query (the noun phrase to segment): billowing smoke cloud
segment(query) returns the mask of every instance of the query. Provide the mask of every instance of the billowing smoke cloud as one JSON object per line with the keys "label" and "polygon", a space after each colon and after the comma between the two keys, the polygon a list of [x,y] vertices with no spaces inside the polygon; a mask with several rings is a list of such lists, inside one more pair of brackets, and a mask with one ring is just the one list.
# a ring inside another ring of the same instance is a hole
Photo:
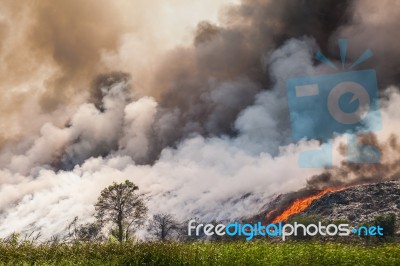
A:
{"label": "billowing smoke cloud", "polygon": [[[346,19],[347,2],[330,1],[326,4],[316,4],[309,1],[294,3],[290,1],[244,1],[241,5],[233,6],[221,10],[221,25],[204,22],[198,25],[192,46],[177,47],[166,55],[161,47],[170,45],[172,36],[153,38],[154,33],[143,29],[151,29],[155,32],[176,31],[176,26],[165,27],[161,24],[156,24],[145,14],[160,9],[158,1],[137,1],[134,5],[124,1],[113,3],[106,1],[56,3],[47,1],[25,5],[7,1],[2,4],[4,8],[4,37],[2,86],[9,96],[2,106],[3,114],[7,113],[2,130],[4,137],[16,139],[20,135],[25,135],[26,122],[34,130],[38,130],[43,122],[50,120],[60,126],[67,117],[52,112],[75,105],[85,99],[88,86],[94,75],[109,70],[126,72],[132,75],[136,94],[154,96],[163,108],[164,119],[172,119],[178,123],[171,126],[173,132],[167,128],[155,138],[154,152],[149,160],[155,159],[163,147],[176,144],[181,139],[193,133],[211,136],[225,134],[234,134],[233,122],[240,111],[252,102],[256,93],[270,86],[261,58],[277,47],[290,37],[313,36],[321,46],[325,46],[331,33]],[[184,14],[193,11],[184,5],[184,1],[169,4]],[[219,3],[228,3],[221,1],[201,2],[212,9]],[[12,93],[8,90],[10,86],[16,89]],[[230,98],[219,96],[229,94]],[[145,39],[141,44],[137,39]],[[45,117],[35,120],[35,116]],[[202,11],[198,6],[196,11]],[[22,14],[20,19],[16,14]]]}
{"label": "billowing smoke cloud", "polygon": [[[104,94],[100,103],[86,103],[81,105],[65,127],[57,127],[51,124],[43,125],[40,137],[20,148],[19,152],[10,152],[8,157],[3,153],[3,179],[1,190],[3,211],[0,231],[5,235],[14,231],[46,229],[48,235],[54,234],[76,215],[88,218],[93,211],[93,205],[101,189],[113,180],[121,181],[127,178],[132,179],[150,198],[148,204],[151,212],[170,212],[182,219],[195,216],[207,219],[231,219],[252,213],[251,209],[257,210],[264,204],[263,200],[272,194],[293,189],[304,185],[307,177],[319,171],[290,168],[286,165],[297,165],[296,151],[302,148],[294,144],[278,149],[279,142],[276,138],[280,130],[275,121],[287,112],[283,106],[282,84],[287,77],[300,73],[304,75],[312,71],[311,60],[315,43],[310,39],[291,41],[275,52],[267,62],[272,68],[281,71],[281,75],[275,76],[276,84],[273,90],[259,93],[255,104],[242,111],[235,125],[239,133],[237,137],[205,138],[199,134],[193,135],[178,145],[176,149],[170,148],[163,149],[159,159],[152,165],[138,165],[150,148],[152,127],[163,123],[157,115],[161,109],[153,97],[143,97],[130,102],[129,89],[130,82],[118,73],[105,78],[115,82],[108,83],[98,82],[107,85],[100,90]],[[265,120],[253,119],[271,113]],[[261,151],[276,150],[276,156]],[[16,217],[21,217],[18,223],[9,224]]]}
{"label": "billowing smoke cloud", "polygon": [[104,69],[100,63],[102,51],[116,49],[119,36],[128,30],[117,18],[118,14],[117,10],[106,1],[92,1],[84,3],[80,1],[70,1],[63,3],[56,3],[52,1],[45,1],[26,3],[18,3],[6,0],[0,4],[0,23],[2,30],[0,82],[0,90],[2,94],[0,113],[2,117],[1,134],[5,139],[17,139],[22,135],[30,135],[40,127],[43,122],[50,120],[62,124],[66,117],[67,111],[81,95],[84,88],[97,72]]}
{"label": "billowing smoke cloud", "polygon": [[[285,83],[288,78],[326,73],[326,67],[314,63],[313,54],[320,48],[334,60],[338,58],[333,46],[336,36],[360,27],[371,28],[365,21],[359,19],[359,14],[368,4],[356,1],[267,1],[245,0],[241,4],[221,9],[220,23],[201,21],[194,30],[194,37],[190,44],[165,42],[168,48],[158,48],[153,39],[144,45],[137,41],[138,36],[152,36],[151,32],[142,32],[130,23],[130,19],[119,16],[128,3],[97,2],[93,5],[72,2],[61,4],[43,2],[23,7],[26,17],[17,24],[21,32],[20,39],[30,44],[26,55],[35,55],[18,74],[5,67],[12,74],[4,83],[19,87],[20,98],[13,94],[8,101],[16,103],[4,108],[15,121],[3,123],[2,133],[7,125],[14,125],[17,135],[2,134],[4,140],[0,156],[0,237],[15,232],[41,231],[45,238],[58,233],[76,216],[87,222],[93,214],[93,206],[101,190],[112,182],[132,179],[149,198],[148,206],[151,213],[169,212],[181,219],[197,216],[205,220],[236,218],[254,214],[275,194],[296,190],[310,183],[323,185],[314,181],[324,171],[317,169],[302,169],[297,166],[298,152],[320,146],[316,140],[291,143]],[[399,103],[400,97],[394,88],[387,96],[383,106],[384,130],[375,135],[380,144],[390,139],[391,154],[396,152],[394,137],[390,137],[396,130],[399,121],[393,106]],[[10,55],[3,60],[10,66],[21,62],[10,47],[0,52]],[[334,141],[337,166],[340,166],[342,139]],[[0,29],[0,34],[7,34],[9,14],[5,14],[4,27]],[[19,6],[10,2],[5,4],[7,12],[13,13]],[[384,80],[394,79],[394,72],[385,72],[380,77]],[[27,70],[39,61],[43,61],[43,67],[31,72]],[[356,38],[351,49],[364,48],[362,41]],[[140,1],[139,10],[153,10]],[[35,80],[30,86],[18,80]],[[357,50],[348,50],[352,58]],[[376,19],[379,23],[388,24],[382,19]],[[350,47],[354,41],[349,37]],[[41,89],[32,94],[35,88]],[[386,70],[379,67],[378,72]]]}
{"label": "billowing smoke cloud", "polygon": [[392,85],[399,86],[400,70],[400,53],[396,45],[396,40],[398,36],[398,30],[400,23],[399,19],[400,11],[400,3],[387,0],[381,1],[366,1],[358,0],[355,4],[356,7],[350,24],[342,26],[338,32],[332,36],[332,40],[342,37],[348,38],[350,42],[349,49],[349,60],[353,61],[357,59],[365,49],[370,48],[375,55],[362,66],[374,68],[377,70],[379,82],[382,88]]}
{"label": "billowing smoke cloud", "polygon": [[[161,54],[179,44],[185,43],[189,31],[202,19],[216,20],[218,7],[223,4],[230,3],[232,0],[207,0],[189,4],[185,0],[159,1],[155,0],[117,1],[88,1],[84,3],[75,0],[64,3],[56,3],[52,1],[45,1],[26,3],[17,3],[11,0],[4,0],[0,4],[0,90],[2,94],[0,105],[0,140],[5,142],[36,133],[43,123],[51,121],[59,126],[63,124],[82,102],[86,101],[89,85],[97,74],[116,70],[135,74],[136,91],[145,91],[144,84],[150,74],[150,71],[160,59]],[[171,12],[171,7],[175,12]]]}
{"label": "billowing smoke cloud", "polygon": [[253,103],[253,99],[258,92],[270,88],[272,83],[267,73],[269,66],[261,59],[265,57],[286,40],[294,37],[311,36],[324,47],[333,31],[347,21],[347,12],[348,2],[329,1],[323,4],[310,1],[243,1],[241,5],[226,9],[221,18],[225,23],[223,27],[204,22],[199,24],[195,35],[193,47],[177,49],[166,57],[156,71],[153,86],[160,93],[159,100],[164,115],[176,122],[166,134],[161,135],[162,140],[155,152],[156,155],[165,145],[173,145],[178,141],[194,132],[207,136],[212,136],[224,134],[233,135],[237,133],[237,129],[233,125],[238,114],[247,106]]}
{"label": "billowing smoke cloud", "polygon": [[[360,135],[357,140],[359,147],[373,147],[381,156],[379,163],[365,163],[361,164],[344,161],[341,164],[322,173],[311,177],[307,183],[309,188],[316,189],[323,189],[329,187],[333,187],[340,188],[355,185],[373,182],[378,182],[384,180],[398,180],[400,177],[400,166],[399,168],[400,153],[397,130],[399,124],[397,111],[395,106],[398,104],[400,99],[397,88],[392,87],[385,91],[385,95],[388,100],[383,100],[384,129],[377,134],[373,133],[369,133]],[[344,144],[342,139],[342,143],[338,147],[338,152],[345,156],[349,152],[348,143]]]}

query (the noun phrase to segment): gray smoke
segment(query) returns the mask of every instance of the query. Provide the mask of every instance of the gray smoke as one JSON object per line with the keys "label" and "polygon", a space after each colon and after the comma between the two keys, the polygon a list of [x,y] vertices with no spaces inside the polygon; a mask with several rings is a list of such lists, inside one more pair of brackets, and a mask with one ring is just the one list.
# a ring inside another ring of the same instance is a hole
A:
{"label": "gray smoke", "polygon": [[[292,75],[313,73],[312,60],[315,44],[311,39],[289,41],[264,62],[282,73],[278,76],[271,75],[276,81],[272,90],[257,93],[255,104],[244,109],[234,124],[239,133],[236,137],[216,137],[206,138],[196,133],[181,142],[176,148],[164,148],[158,159],[151,165],[138,164],[147,154],[151,146],[151,133],[155,126],[170,125],[172,120],[165,119],[160,121],[157,115],[162,109],[153,98],[147,97],[131,100],[127,90],[130,81],[119,78],[104,88],[101,103],[85,103],[78,108],[66,127],[58,127],[50,123],[43,125],[40,136],[16,151],[4,152],[2,160],[3,165],[1,193],[2,211],[0,232],[4,235],[17,231],[46,230],[46,238],[55,233],[78,214],[86,221],[93,212],[93,205],[101,190],[110,182],[131,179],[151,198],[148,203],[151,213],[162,211],[172,213],[182,219],[195,216],[208,220],[215,219],[232,219],[250,214],[264,205],[263,200],[275,193],[292,190],[305,184],[306,178],[320,171],[311,169],[288,168],[288,165],[296,165],[296,153],[309,144],[291,145],[279,148],[280,128],[276,122],[287,113],[284,103],[282,82]],[[66,170],[59,170],[54,165],[54,157]],[[270,155],[269,150],[274,151],[275,156]],[[114,81],[115,75],[108,78]],[[107,155],[101,155],[105,149]],[[18,222],[13,221],[18,216]]]}
{"label": "gray smoke", "polygon": [[[92,32],[92,24],[106,25],[116,10],[107,11],[110,3],[99,4],[93,11],[87,4],[75,19],[87,22],[81,30],[71,32],[52,12],[65,6],[52,3],[28,6],[25,11],[31,15],[25,34],[40,31],[34,44],[39,46],[37,58],[53,61],[56,72],[44,72],[46,77],[35,85],[41,88],[41,92],[31,97],[12,98],[21,109],[10,111],[11,117],[18,117],[15,123],[20,125],[16,135],[2,134],[2,149],[0,155],[0,236],[5,236],[15,231],[26,232],[41,230],[46,238],[58,233],[77,215],[84,221],[89,221],[94,211],[93,205],[102,189],[114,181],[132,180],[150,199],[148,203],[151,213],[163,212],[175,214],[180,220],[196,216],[206,220],[226,220],[255,214],[274,194],[293,191],[312,183],[318,189],[324,179],[314,182],[323,173],[323,169],[300,169],[297,164],[297,157],[300,151],[319,147],[319,142],[314,140],[292,143],[285,88],[287,78],[327,73],[326,67],[314,61],[313,54],[320,49],[335,62],[339,59],[336,44],[337,36],[349,36],[349,60],[353,60],[366,48],[376,49],[378,78],[383,81],[382,93],[390,83],[396,85],[396,68],[388,67],[383,59],[386,40],[369,46],[364,39],[379,25],[382,38],[391,39],[390,33],[397,23],[395,10],[391,21],[381,14],[391,6],[370,1],[266,1],[244,0],[239,4],[222,9],[220,23],[202,22],[197,25],[191,44],[177,47],[157,57],[156,64],[144,69],[124,67],[127,60],[141,60],[125,51],[132,41],[125,33],[130,31],[118,21],[111,23],[105,32]],[[394,106],[400,102],[398,91],[394,87],[384,93],[385,99],[382,106],[384,130],[376,134],[376,141],[383,144],[398,128],[399,118]],[[339,136],[334,142],[337,170],[350,171],[340,166],[342,140]],[[73,19],[80,3],[69,3],[65,20]],[[370,19],[364,14],[372,5],[380,14]],[[396,149],[389,149],[384,164],[391,162]],[[81,51],[75,41],[81,37],[83,44]],[[395,63],[398,57],[395,50],[390,57]],[[93,42],[86,42],[86,37],[93,38]],[[355,176],[362,173],[352,170]]]}
{"label": "gray smoke", "polygon": [[223,27],[204,22],[199,24],[194,39],[194,46],[189,48],[178,48],[164,59],[155,74],[156,88],[162,92],[159,101],[162,112],[161,119],[172,119],[176,124],[170,124],[170,129],[164,128],[167,132],[157,131],[154,140],[156,144],[151,158],[154,159],[162,148],[173,145],[195,132],[204,136],[236,135],[238,131],[234,124],[237,117],[242,110],[253,103],[256,94],[265,90],[270,90],[274,82],[269,78],[268,71],[270,66],[262,61],[275,49],[289,39],[305,36],[312,36],[321,47],[325,48],[330,36],[337,28],[348,20],[350,1],[329,1],[322,3],[314,1],[243,1],[241,5],[232,7],[225,10],[222,17]]}

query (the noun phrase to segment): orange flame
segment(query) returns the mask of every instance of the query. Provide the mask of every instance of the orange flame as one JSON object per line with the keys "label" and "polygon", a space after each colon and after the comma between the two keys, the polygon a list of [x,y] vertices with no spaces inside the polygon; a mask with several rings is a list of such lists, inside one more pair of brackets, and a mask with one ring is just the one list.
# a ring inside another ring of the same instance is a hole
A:
{"label": "orange flame", "polygon": [[285,221],[291,216],[293,215],[301,212],[311,205],[312,202],[317,199],[327,194],[328,193],[337,191],[342,189],[340,188],[328,188],[322,191],[321,191],[315,195],[310,196],[305,198],[295,200],[292,204],[279,215],[274,219],[272,223],[284,222]]}

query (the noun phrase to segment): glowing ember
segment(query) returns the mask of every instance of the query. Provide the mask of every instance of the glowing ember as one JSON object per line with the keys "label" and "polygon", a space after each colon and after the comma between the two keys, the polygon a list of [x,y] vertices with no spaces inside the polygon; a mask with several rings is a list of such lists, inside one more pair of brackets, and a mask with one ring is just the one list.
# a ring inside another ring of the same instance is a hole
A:
{"label": "glowing ember", "polygon": [[[327,194],[327,193],[337,191],[342,189],[340,188],[328,188],[324,190],[315,195],[310,196],[305,198],[295,200],[292,204],[279,215],[274,219],[272,223],[276,223],[286,221],[289,217],[293,215],[301,212],[311,205],[312,202],[317,199]],[[269,215],[272,211],[268,213]]]}

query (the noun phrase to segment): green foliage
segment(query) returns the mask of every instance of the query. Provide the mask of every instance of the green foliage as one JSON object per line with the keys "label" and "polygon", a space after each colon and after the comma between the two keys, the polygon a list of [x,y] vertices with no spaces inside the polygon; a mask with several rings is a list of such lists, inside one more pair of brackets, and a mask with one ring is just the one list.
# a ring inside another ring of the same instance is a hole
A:
{"label": "green foliage", "polygon": [[172,215],[164,213],[159,213],[154,215],[153,215],[152,219],[149,221],[148,230],[155,240],[165,241],[170,239],[178,228],[178,223],[174,217]]}
{"label": "green foliage", "polygon": [[379,226],[384,229],[383,230],[383,236],[378,235],[378,234],[374,236],[367,235],[366,236],[364,230],[360,235],[360,237],[366,241],[366,243],[370,244],[374,244],[382,242],[392,242],[395,240],[396,228],[396,218],[395,214],[391,214],[387,215],[383,215],[375,217],[374,219],[368,222],[364,223],[359,226],[363,226],[367,228],[371,226]]}
{"label": "green foliage", "polygon": [[373,224],[373,225],[378,226],[378,225],[383,228],[383,238],[387,240],[391,240],[395,235],[396,231],[396,218],[395,214],[388,214],[390,215],[383,216],[379,216],[374,219]]}
{"label": "green foliage", "polygon": [[96,216],[98,224],[103,227],[109,225],[112,227],[111,232],[117,238],[119,242],[127,241],[132,237],[131,234],[135,229],[135,227],[141,226],[143,224],[147,211],[147,207],[145,206],[143,198],[135,193],[138,187],[127,179],[124,183],[118,184],[114,182],[113,184],[103,190],[95,206],[96,212]]}
{"label": "green foliage", "polygon": [[[306,227],[311,224],[318,224],[319,221],[321,221],[321,217],[320,217],[316,215],[297,215],[295,216],[290,218],[288,222],[293,225],[296,222],[305,226]],[[292,236],[289,238],[296,240],[310,240],[314,238],[315,240],[316,236],[314,236],[304,235],[304,231],[303,228],[299,227],[297,231],[297,236]]]}
{"label": "green foliage", "polygon": [[96,223],[88,223],[78,227],[76,231],[77,239],[81,241],[100,241],[102,240],[101,235],[101,227]]}
{"label": "green foliage", "polygon": [[218,243],[176,243],[160,242],[135,244],[130,242],[118,243],[110,243],[76,242],[72,244],[38,245],[22,242],[16,245],[3,240],[0,244],[0,265],[223,265],[294,265],[298,266],[307,265],[397,265],[400,260],[400,246],[395,244],[384,244],[379,246],[369,247],[358,245],[347,245],[335,243],[300,242],[272,243],[261,241]]}

